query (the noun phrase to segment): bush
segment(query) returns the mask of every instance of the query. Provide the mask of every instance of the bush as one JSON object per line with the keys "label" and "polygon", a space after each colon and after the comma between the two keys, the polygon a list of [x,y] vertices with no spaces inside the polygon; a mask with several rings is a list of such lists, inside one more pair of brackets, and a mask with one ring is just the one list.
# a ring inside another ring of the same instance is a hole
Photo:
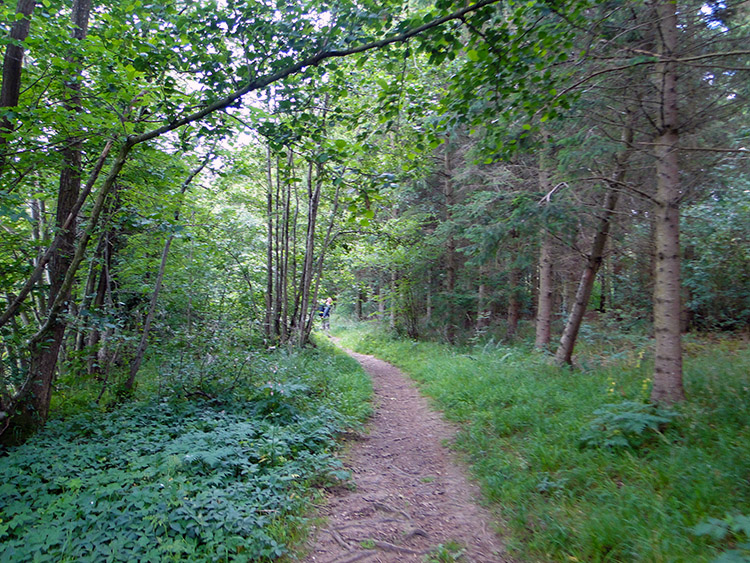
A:
{"label": "bush", "polygon": [[636,449],[658,436],[662,436],[661,432],[666,424],[670,422],[676,417],[677,413],[654,404],[628,401],[616,404],[607,404],[593,413],[599,416],[592,421],[581,436],[579,442],[582,447],[602,447],[615,449],[624,448],[631,448]]}

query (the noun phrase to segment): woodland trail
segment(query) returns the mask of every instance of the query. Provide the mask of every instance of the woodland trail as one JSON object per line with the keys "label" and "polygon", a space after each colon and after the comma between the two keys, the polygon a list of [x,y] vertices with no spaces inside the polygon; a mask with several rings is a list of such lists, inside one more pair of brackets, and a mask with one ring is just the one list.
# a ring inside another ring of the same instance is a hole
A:
{"label": "woodland trail", "polygon": [[325,510],[327,521],[325,528],[317,530],[306,563],[377,563],[449,561],[454,559],[425,559],[426,554],[436,554],[437,546],[460,545],[464,556],[456,560],[470,563],[511,562],[503,546],[491,528],[491,515],[473,502],[478,492],[467,480],[464,470],[454,460],[454,454],[442,444],[452,439],[455,431],[427,403],[407,377],[395,367],[374,357],[347,351],[372,376],[375,396],[375,413],[369,425],[369,434],[358,436],[344,462],[353,474],[354,490],[341,487],[332,493]]}

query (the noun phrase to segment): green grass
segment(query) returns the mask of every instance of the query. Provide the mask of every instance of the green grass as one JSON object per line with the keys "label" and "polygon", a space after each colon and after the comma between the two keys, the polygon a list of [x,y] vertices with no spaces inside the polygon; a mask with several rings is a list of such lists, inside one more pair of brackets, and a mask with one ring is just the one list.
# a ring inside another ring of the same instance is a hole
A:
{"label": "green grass", "polygon": [[334,453],[337,433],[360,424],[369,413],[370,383],[356,362],[327,346],[299,353],[258,354],[240,380],[222,370],[233,362],[219,363],[211,373],[201,373],[201,383],[213,392],[186,400],[183,394],[169,393],[165,383],[163,395],[121,404],[109,412],[94,409],[54,420],[23,446],[10,449],[0,459],[0,561],[270,561],[293,554],[294,547],[304,539],[308,513],[320,487],[347,477]]}
{"label": "green grass", "polygon": [[[550,365],[547,358],[529,348],[488,345],[456,349],[444,345],[396,340],[361,326],[349,326],[339,331],[345,346],[389,360],[411,374],[447,417],[461,424],[456,446],[464,452],[489,501],[499,510],[512,551],[522,559],[534,561],[595,561],[693,562],[710,561],[745,540],[741,529],[718,540],[696,533],[695,527],[711,518],[724,519],[732,515],[750,515],[750,350],[735,341],[686,338],[685,384],[689,400],[676,408],[677,417],[666,425],[656,423],[640,428],[645,417],[623,402],[642,403],[648,398],[651,367],[647,340],[628,337],[618,350],[610,333],[603,348],[590,339],[579,371],[562,370]],[[584,447],[581,438],[588,433],[595,445],[630,429],[636,438],[629,447]],[[623,414],[607,404],[619,405],[627,411]]]}

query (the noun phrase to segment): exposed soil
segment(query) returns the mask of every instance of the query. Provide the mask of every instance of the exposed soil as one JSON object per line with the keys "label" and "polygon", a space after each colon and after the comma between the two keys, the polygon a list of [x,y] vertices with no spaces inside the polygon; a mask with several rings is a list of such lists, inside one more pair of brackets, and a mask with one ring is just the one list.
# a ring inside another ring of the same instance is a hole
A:
{"label": "exposed soil", "polygon": [[498,537],[493,533],[490,514],[474,502],[477,492],[453,454],[444,444],[453,438],[455,430],[431,409],[410,380],[395,367],[376,358],[348,351],[372,377],[375,394],[375,411],[368,433],[353,440],[345,464],[353,474],[354,488],[342,488],[331,493],[326,509],[327,523],[325,528],[317,530],[306,563],[401,562],[450,561],[454,559],[424,559],[429,554],[436,556],[438,547],[461,546],[464,555],[456,561],[483,563],[511,561]]}

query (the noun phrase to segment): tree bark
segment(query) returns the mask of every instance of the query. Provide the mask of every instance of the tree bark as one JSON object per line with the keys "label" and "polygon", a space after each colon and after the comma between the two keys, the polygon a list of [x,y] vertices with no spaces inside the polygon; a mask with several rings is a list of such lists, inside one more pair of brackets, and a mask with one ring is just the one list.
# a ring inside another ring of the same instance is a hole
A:
{"label": "tree bark", "polygon": [[555,355],[555,362],[561,365],[572,363],[572,356],[579,330],[589,302],[597,273],[602,263],[605,245],[608,235],[612,216],[614,212],[618,198],[618,192],[613,189],[608,189],[603,205],[604,213],[600,221],[585,268],[581,276],[572,309],[570,313],[559,345]]}
{"label": "tree bark", "polygon": [[[535,336],[535,347],[544,350],[548,349],[551,339],[551,329],[553,298],[553,239],[544,227],[540,235],[540,239],[538,274],[538,294]],[[543,140],[545,144],[542,148],[539,158],[539,171],[538,180],[541,193],[549,194],[552,190],[549,158],[547,154],[549,137],[547,133],[543,131]]]}
{"label": "tree bark", "polygon": [[[0,89],[0,108],[15,107],[19,104],[24,53],[23,43],[29,35],[31,16],[35,6],[35,0],[18,0],[16,14],[22,17],[13,23],[10,33],[10,41],[7,46],[3,61],[2,80],[2,85]],[[7,117],[3,116],[0,120],[0,175],[3,171],[5,160],[4,147],[7,143],[7,135],[12,131],[13,125]]]}
{"label": "tree bark", "polygon": [[[455,293],[457,274],[456,242],[453,235],[450,231],[446,242],[445,273],[445,286],[447,318],[445,329],[446,340],[450,343],[454,343],[456,336],[458,311],[455,302]],[[452,214],[455,203],[455,192],[451,166],[450,151],[450,138],[445,141],[444,166],[444,183],[443,190],[445,210],[445,221],[449,223],[452,219]]]}
{"label": "tree bark", "polygon": [[274,228],[273,213],[273,194],[272,157],[270,143],[267,149],[267,200],[266,204],[267,222],[266,273],[265,313],[264,326],[266,339],[269,343],[272,341],[273,333],[272,329],[274,284],[273,237]]}
{"label": "tree bark", "polygon": [[628,112],[627,119],[622,131],[621,139],[624,149],[615,157],[616,169],[602,206],[603,210],[587,261],[585,268],[581,276],[577,291],[554,359],[559,365],[572,364],[572,356],[577,338],[591,295],[596,277],[604,258],[604,252],[608,238],[612,220],[616,208],[620,187],[626,178],[626,166],[632,152],[633,132],[632,113]]}
{"label": "tree bark", "polygon": [[313,274],[315,233],[323,180],[321,166],[317,164],[317,174],[313,177],[313,163],[310,161],[308,171],[308,217],[306,237],[305,255],[301,274],[300,289],[300,303],[297,330],[297,345],[302,346],[307,342],[307,315],[310,302],[310,293]]}
{"label": "tree bark", "polygon": [[487,287],[485,278],[487,269],[487,266],[480,266],[479,271],[480,278],[477,293],[477,314],[475,326],[475,330],[478,334],[484,331],[489,325],[490,313],[486,306],[487,298]]}
{"label": "tree bark", "polygon": [[[327,251],[332,239],[332,235],[335,224],[339,206],[340,186],[337,186],[330,218],[326,233],[322,243],[315,267],[315,281],[312,299],[312,303],[318,303],[319,291],[322,279],[325,258]],[[316,315],[315,307],[311,307],[307,322],[305,336],[304,340],[302,344],[307,344],[312,330]]]}
{"label": "tree bark", "polygon": [[681,196],[678,159],[679,123],[677,81],[677,68],[674,59],[676,52],[678,32],[675,1],[664,0],[656,4],[658,27],[659,54],[662,60],[656,67],[660,98],[659,103],[660,112],[659,133],[654,140],[656,161],[657,189],[655,201],[655,236],[656,240],[654,304],[655,357],[653,387],[650,399],[655,402],[671,404],[685,399],[682,377],[682,357],[680,323],[681,310],[680,291],[679,205]]}

